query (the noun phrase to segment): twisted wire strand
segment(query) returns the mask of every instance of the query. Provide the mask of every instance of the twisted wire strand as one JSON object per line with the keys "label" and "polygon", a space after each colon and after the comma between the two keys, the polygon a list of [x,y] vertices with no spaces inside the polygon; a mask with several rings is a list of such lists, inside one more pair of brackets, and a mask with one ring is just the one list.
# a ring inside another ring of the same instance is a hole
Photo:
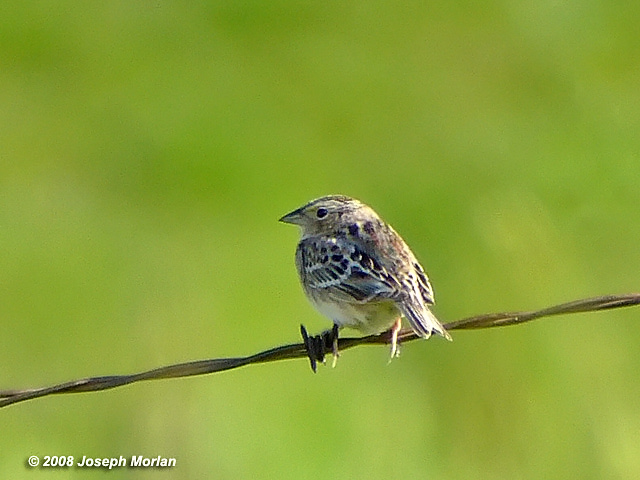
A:
{"label": "twisted wire strand", "polygon": [[[54,394],[65,394],[106,390],[142,381],[184,377],[207,374],[229,370],[253,364],[308,357],[308,353],[304,343],[296,343],[276,347],[244,357],[217,358],[170,365],[134,374],[92,377],[62,383],[47,387],[28,389],[0,390],[0,408],[21,402]],[[444,324],[446,331],[480,329],[516,325],[545,317],[603,310],[632,306],[640,303],[640,292],[620,295],[610,295],[578,300],[560,304],[539,310],[515,312],[507,312],[486,314],[470,317]],[[339,338],[338,347],[340,351],[366,344],[372,345],[389,344],[392,338],[388,331],[383,333],[361,337]],[[398,341],[405,342],[421,338],[409,329],[403,329],[398,336]],[[325,345],[325,354],[331,353],[331,345]]]}

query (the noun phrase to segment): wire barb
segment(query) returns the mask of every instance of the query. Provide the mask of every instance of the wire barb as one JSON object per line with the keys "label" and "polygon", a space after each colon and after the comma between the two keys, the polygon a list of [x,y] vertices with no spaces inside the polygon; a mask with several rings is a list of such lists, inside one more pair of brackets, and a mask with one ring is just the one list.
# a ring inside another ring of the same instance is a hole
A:
{"label": "wire barb", "polygon": [[[301,324],[302,343],[285,345],[266,350],[249,356],[201,360],[162,367],[134,374],[94,377],[76,380],[42,388],[0,391],[0,408],[21,402],[54,394],[63,394],[106,390],[146,380],[153,380],[201,375],[233,369],[252,364],[263,363],[296,358],[308,358],[315,373],[318,361],[323,362],[327,354],[345,350],[359,345],[386,344],[391,343],[391,332],[361,337],[338,338],[336,327],[316,336],[310,336]],[[622,295],[612,295],[578,300],[549,307],[541,310],[484,314],[455,321],[443,325],[447,331],[489,328],[520,324],[545,317],[626,307],[640,304],[640,292]],[[421,338],[408,328],[398,333],[398,341],[405,342]]]}
{"label": "wire barb", "polygon": [[311,368],[315,374],[317,371],[317,362],[325,363],[325,357],[327,352],[332,352],[334,365],[339,354],[339,349],[338,345],[339,339],[339,328],[337,324],[334,324],[332,329],[327,330],[316,336],[310,336],[307,331],[304,325],[301,324],[300,327],[303,343],[309,359]]}

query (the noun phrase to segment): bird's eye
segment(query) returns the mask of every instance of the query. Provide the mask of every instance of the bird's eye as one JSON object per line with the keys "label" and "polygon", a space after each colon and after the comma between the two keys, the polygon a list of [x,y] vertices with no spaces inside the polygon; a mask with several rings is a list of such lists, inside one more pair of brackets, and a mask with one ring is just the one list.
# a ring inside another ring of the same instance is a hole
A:
{"label": "bird's eye", "polygon": [[321,219],[325,217],[328,214],[328,210],[325,208],[320,207],[316,212],[316,214],[317,218]]}

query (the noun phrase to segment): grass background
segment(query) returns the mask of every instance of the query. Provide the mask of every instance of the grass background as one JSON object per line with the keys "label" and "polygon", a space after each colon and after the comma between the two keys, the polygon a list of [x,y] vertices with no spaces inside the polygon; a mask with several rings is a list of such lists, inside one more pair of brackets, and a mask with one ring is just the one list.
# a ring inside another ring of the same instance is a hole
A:
{"label": "grass background", "polygon": [[[87,376],[128,373],[176,362],[248,353],[297,340],[299,322],[318,332],[329,324],[305,302],[292,264],[297,232],[276,219],[312,198],[329,193],[345,193],[368,202],[405,237],[430,274],[437,294],[437,313],[443,321],[493,311],[536,308],[588,296],[637,291],[640,280],[640,62],[639,5],[631,2],[340,2],[161,2],[2,2],[0,12],[0,389],[39,386]],[[314,376],[302,360],[246,368],[209,377],[147,383],[106,392],[42,399],[0,410],[0,473],[3,478],[73,478],[92,475],[86,469],[34,470],[24,466],[28,455],[161,456],[177,458],[178,467],[165,471],[123,469],[109,472],[109,478],[273,478],[624,479],[640,477],[640,310],[631,309],[558,318],[506,329],[458,333],[452,344],[438,340],[406,344],[402,358],[387,365],[387,349],[363,347],[345,353],[334,371],[324,367]]]}

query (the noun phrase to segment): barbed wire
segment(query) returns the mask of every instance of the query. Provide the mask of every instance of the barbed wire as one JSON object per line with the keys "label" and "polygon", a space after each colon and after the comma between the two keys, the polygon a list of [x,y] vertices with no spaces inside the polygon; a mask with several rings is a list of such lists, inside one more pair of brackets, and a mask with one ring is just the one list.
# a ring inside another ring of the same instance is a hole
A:
{"label": "barbed wire", "polygon": [[[21,402],[54,394],[65,394],[106,390],[146,380],[154,380],[202,375],[234,369],[246,365],[309,357],[313,370],[316,359],[323,360],[324,355],[332,352],[332,344],[320,341],[325,334],[307,338],[316,339],[324,351],[314,353],[319,355],[314,358],[307,348],[308,342],[285,345],[273,348],[248,356],[210,359],[177,364],[128,375],[115,375],[85,378],[42,388],[7,390],[0,390],[0,408]],[[640,304],[640,292],[621,295],[610,295],[578,300],[531,311],[492,313],[470,317],[444,324],[446,331],[480,329],[520,324],[545,317],[626,307]],[[389,344],[391,340],[390,332],[360,337],[338,338],[338,350],[342,351],[361,345]],[[408,329],[399,332],[398,341],[402,343],[421,338]],[[307,331],[301,326],[304,337]]]}

